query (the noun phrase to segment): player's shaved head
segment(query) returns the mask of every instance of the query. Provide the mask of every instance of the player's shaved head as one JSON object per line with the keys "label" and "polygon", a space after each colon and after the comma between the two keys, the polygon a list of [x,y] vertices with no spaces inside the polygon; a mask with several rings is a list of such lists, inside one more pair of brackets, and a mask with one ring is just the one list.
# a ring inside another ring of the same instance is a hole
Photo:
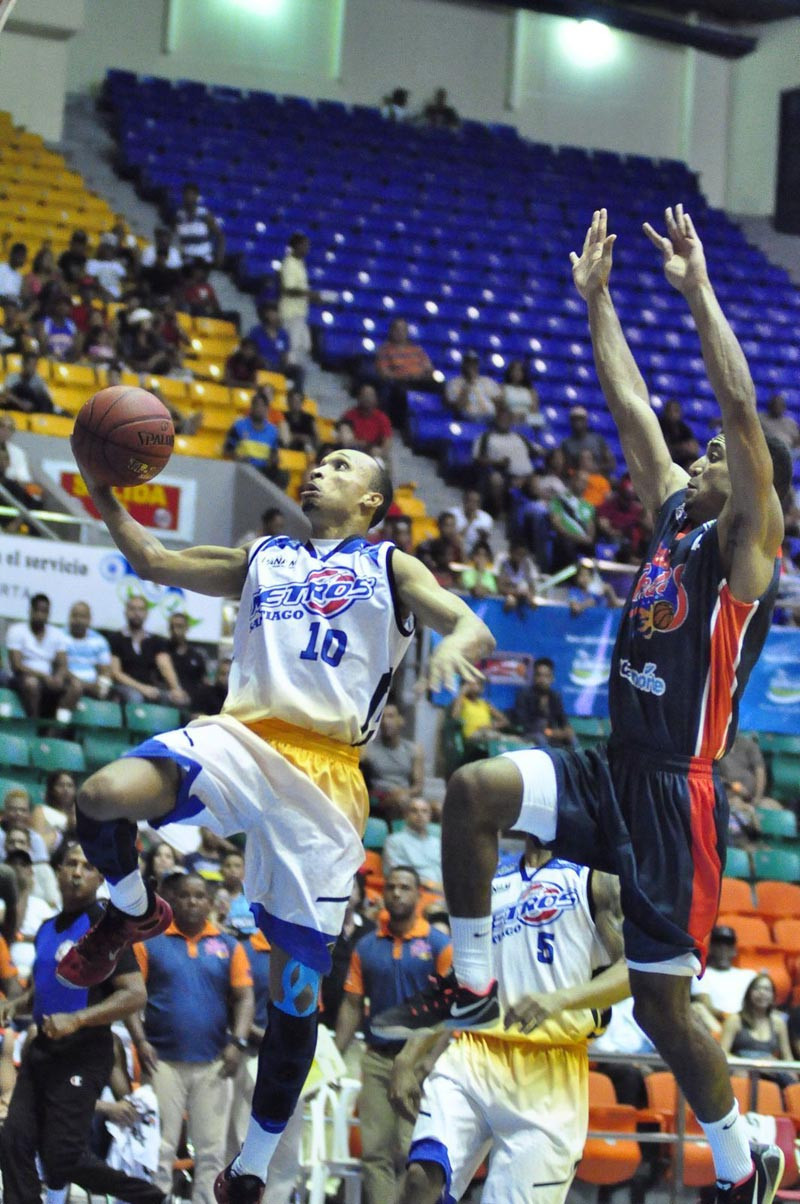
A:
{"label": "player's shaved head", "polygon": [[372,473],[370,487],[376,492],[380,493],[382,497],[382,502],[373,515],[370,527],[378,526],[382,523],[388,512],[393,500],[393,486],[387,468],[373,457],[368,457],[372,462]]}

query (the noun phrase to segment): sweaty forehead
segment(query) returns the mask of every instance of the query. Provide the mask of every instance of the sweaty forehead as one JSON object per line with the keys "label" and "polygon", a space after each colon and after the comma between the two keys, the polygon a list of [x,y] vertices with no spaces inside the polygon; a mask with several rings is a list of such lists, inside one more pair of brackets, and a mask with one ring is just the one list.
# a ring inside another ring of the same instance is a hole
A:
{"label": "sweaty forehead", "polygon": [[343,460],[352,468],[359,471],[371,472],[375,466],[375,462],[372,457],[361,451],[352,449],[329,452],[322,460],[323,464],[339,459]]}

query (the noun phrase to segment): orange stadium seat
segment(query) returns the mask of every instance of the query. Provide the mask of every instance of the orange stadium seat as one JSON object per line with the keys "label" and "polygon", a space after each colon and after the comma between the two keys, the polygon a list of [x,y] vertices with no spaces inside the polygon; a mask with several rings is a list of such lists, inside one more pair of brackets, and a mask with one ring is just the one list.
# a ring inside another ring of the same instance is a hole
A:
{"label": "orange stadium seat", "polygon": [[639,1143],[625,1136],[636,1133],[637,1114],[635,1108],[617,1103],[613,1083],[606,1075],[590,1071],[588,1088],[589,1096],[589,1129],[619,1133],[620,1139],[588,1137],[576,1173],[579,1180],[600,1185],[608,1185],[625,1182],[632,1178],[642,1161]]}
{"label": "orange stadium seat", "polygon": [[750,883],[742,879],[723,877],[721,885],[721,892],[719,908],[720,912],[729,913],[735,913],[740,915],[753,914],[757,912]]}
{"label": "orange stadium seat", "polygon": [[739,949],[746,949],[770,946],[773,942],[770,929],[766,921],[759,916],[742,915],[720,911],[716,923],[733,928],[735,932]]}
{"label": "orange stadium seat", "polygon": [[[645,1083],[649,1109],[660,1115],[662,1132],[675,1132],[678,1100],[678,1089],[673,1075],[667,1071],[657,1071],[645,1077]],[[715,1171],[710,1149],[706,1143],[691,1142],[684,1145],[684,1185],[690,1187],[710,1186],[715,1180]],[[702,1128],[687,1104],[686,1109],[686,1134],[696,1136],[702,1135]]]}
{"label": "orange stadium seat", "polygon": [[743,950],[738,953],[735,964],[740,967],[753,970],[757,973],[763,973],[768,974],[772,981],[775,989],[776,1003],[782,1004],[788,999],[792,988],[792,981],[783,951],[776,946],[772,945],[765,947]]}
{"label": "orange stadium seat", "polygon": [[756,882],[756,911],[769,922],[784,918],[800,918],[800,886],[792,883],[767,880]]}
{"label": "orange stadium seat", "polygon": [[781,919],[774,922],[773,927],[773,938],[784,954],[788,969],[796,985],[800,977],[800,919]]}

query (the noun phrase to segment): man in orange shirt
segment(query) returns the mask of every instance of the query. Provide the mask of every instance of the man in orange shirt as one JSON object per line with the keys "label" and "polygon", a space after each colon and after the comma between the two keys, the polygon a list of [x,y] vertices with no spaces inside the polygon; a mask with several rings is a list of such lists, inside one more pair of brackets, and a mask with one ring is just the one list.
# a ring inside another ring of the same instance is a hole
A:
{"label": "man in orange shirt", "polygon": [[408,390],[415,388],[425,390],[436,386],[433,376],[433,364],[423,348],[409,340],[408,324],[405,319],[398,317],[391,322],[386,341],[378,349],[375,361],[378,387],[381,403],[387,411],[395,425],[402,425],[406,415],[406,395]]}

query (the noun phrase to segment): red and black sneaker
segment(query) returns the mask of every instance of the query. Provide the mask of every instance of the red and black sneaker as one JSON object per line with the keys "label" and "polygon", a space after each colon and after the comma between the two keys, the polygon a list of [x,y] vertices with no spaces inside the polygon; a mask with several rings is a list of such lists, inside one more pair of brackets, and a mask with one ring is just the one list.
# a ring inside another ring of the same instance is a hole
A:
{"label": "red and black sneaker", "polygon": [[95,986],[109,978],[115,971],[123,951],[132,944],[150,939],[164,932],[173,919],[170,905],[157,894],[151,893],[149,910],[139,918],[123,912],[109,902],[102,916],[69,950],[59,962],[56,969],[57,979],[66,986],[84,988]]}
{"label": "red and black sneaker", "polygon": [[497,984],[494,980],[484,993],[477,993],[459,984],[452,970],[447,976],[431,976],[429,986],[418,992],[403,1003],[386,1010],[370,1020],[370,1031],[383,1039],[405,1039],[420,1033],[431,1032],[443,1027],[454,1029],[469,1030],[483,1029],[494,1025],[500,1018]]}
{"label": "red and black sneaker", "polygon": [[722,1186],[718,1184],[716,1195],[717,1204],[772,1204],[782,1178],[785,1160],[782,1150],[776,1145],[751,1142],[750,1146],[753,1163],[753,1172],[747,1178],[736,1184]]}
{"label": "red and black sneaker", "polygon": [[217,1204],[261,1204],[266,1184],[257,1176],[249,1174],[235,1175],[231,1174],[232,1162],[216,1178],[213,1190]]}

